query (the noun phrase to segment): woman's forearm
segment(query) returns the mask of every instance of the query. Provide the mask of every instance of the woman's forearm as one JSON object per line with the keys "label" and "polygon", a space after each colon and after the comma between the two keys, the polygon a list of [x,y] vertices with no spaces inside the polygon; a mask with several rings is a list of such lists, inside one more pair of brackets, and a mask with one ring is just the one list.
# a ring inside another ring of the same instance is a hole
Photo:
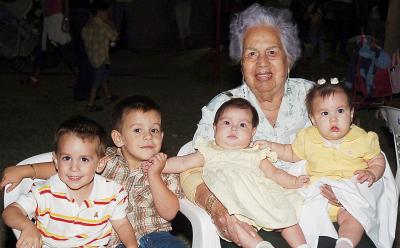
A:
{"label": "woman's forearm", "polygon": [[197,188],[199,185],[203,183],[202,174],[202,168],[195,168],[188,170],[180,174],[180,181],[182,189],[185,195],[191,202],[195,203],[195,199]]}

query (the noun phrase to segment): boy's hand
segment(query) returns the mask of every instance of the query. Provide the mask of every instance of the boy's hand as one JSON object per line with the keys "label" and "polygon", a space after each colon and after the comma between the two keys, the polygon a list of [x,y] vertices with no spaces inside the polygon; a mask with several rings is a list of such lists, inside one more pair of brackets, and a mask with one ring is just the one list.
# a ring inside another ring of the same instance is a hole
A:
{"label": "boy's hand", "polygon": [[306,184],[309,183],[310,179],[309,176],[305,175],[300,175],[295,178],[294,183],[297,188],[301,188],[302,187]]}
{"label": "boy's hand", "polygon": [[253,147],[257,145],[258,145],[260,150],[263,149],[267,148],[267,147],[271,148],[271,142],[263,140],[255,140],[257,141],[253,141],[251,145],[251,147]]}
{"label": "boy's hand", "polygon": [[149,161],[142,161],[141,163],[141,167],[146,174],[147,174],[149,169],[151,166],[151,162]]}
{"label": "boy's hand", "polygon": [[160,175],[165,166],[166,161],[167,159],[167,155],[163,153],[158,153],[155,155],[147,161],[148,163],[147,165],[145,162],[144,166],[146,167],[142,168],[146,171],[146,169],[144,168],[148,167],[147,170],[148,175]]}
{"label": "boy's hand", "polygon": [[28,225],[22,229],[21,234],[16,244],[16,248],[25,248],[27,247],[32,248],[41,248],[42,246],[42,241],[41,234],[33,223]]}
{"label": "boy's hand", "polygon": [[375,177],[374,173],[367,169],[362,169],[364,170],[356,170],[354,173],[356,176],[357,181],[362,184],[362,183],[367,182],[368,182],[368,187],[371,187],[372,185],[376,180],[376,175]]}
{"label": "boy's hand", "polygon": [[0,187],[1,191],[7,184],[12,184],[7,188],[7,192],[8,192],[12,191],[15,187],[19,185],[19,184],[25,177],[29,177],[30,176],[26,175],[25,170],[33,170],[28,166],[9,166],[4,170],[2,174],[2,178],[0,183]]}

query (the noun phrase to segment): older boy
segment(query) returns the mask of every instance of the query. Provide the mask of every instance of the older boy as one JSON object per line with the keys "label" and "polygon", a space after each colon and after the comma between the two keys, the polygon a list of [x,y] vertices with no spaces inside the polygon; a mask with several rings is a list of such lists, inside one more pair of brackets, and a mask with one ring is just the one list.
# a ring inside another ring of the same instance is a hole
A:
{"label": "older boy", "polygon": [[[129,198],[127,215],[132,225],[135,225],[137,238],[141,248],[185,247],[184,243],[170,233],[171,227],[170,221],[175,217],[179,207],[178,197],[182,196],[177,175],[171,174],[160,174],[166,162],[166,155],[160,153],[163,137],[160,109],[156,103],[146,96],[134,95],[123,99],[115,105],[112,111],[112,120],[113,128],[111,136],[116,146],[107,148],[106,155],[101,164],[106,164],[103,175],[124,185],[128,192]],[[153,165],[146,174],[141,167],[142,161],[148,161]],[[115,244],[119,242],[114,235],[111,242]]]}
{"label": "older boy", "polygon": [[[137,247],[134,231],[127,218],[125,212],[127,205],[127,194],[123,187],[94,173],[102,171],[102,167],[98,165],[99,158],[104,155],[105,147],[105,132],[102,127],[95,122],[86,118],[78,116],[64,121],[57,130],[55,136],[55,149],[53,153],[53,159],[57,173],[44,182],[35,183],[28,194],[20,196],[16,202],[8,206],[3,212],[2,216],[6,224],[12,228],[20,230],[21,234],[17,242],[17,247],[66,247],[93,246],[105,246],[108,242],[113,228],[127,247]],[[34,215],[35,223],[26,217]]]}
{"label": "older boy", "polygon": [[[160,174],[165,164],[166,158],[165,154],[160,153],[163,137],[161,121],[161,111],[157,104],[148,97],[139,95],[133,95],[120,100],[114,107],[112,111],[112,118],[113,128],[111,135],[116,147],[107,147],[106,156],[100,161],[100,167],[106,167],[102,175],[123,185],[128,193],[128,199],[127,216],[130,222],[135,228],[136,236],[141,248],[162,248],[172,247],[177,248],[186,247],[184,243],[169,232],[172,228],[170,222],[176,215],[179,209],[179,204],[177,196],[181,198],[182,194],[179,184],[178,176],[174,174]],[[11,183],[11,189],[25,177],[35,177],[35,171],[29,166],[17,166],[20,168],[12,167],[6,168],[0,187],[4,187],[7,183]],[[33,165],[37,173],[36,178],[47,178],[54,173],[54,166],[50,163]],[[118,238],[114,233],[108,247],[122,247]],[[142,170],[141,163],[148,160],[152,165],[147,173]]]}

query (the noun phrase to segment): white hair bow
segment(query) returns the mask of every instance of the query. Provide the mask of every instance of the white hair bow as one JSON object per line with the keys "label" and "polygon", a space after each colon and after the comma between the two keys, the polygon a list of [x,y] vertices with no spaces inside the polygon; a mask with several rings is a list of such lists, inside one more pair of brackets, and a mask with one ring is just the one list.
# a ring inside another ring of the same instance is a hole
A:
{"label": "white hair bow", "polygon": [[[339,83],[339,82],[338,78],[330,78],[330,84],[335,85]],[[322,85],[326,83],[326,81],[323,77],[321,80],[320,78],[317,82],[318,85]]]}

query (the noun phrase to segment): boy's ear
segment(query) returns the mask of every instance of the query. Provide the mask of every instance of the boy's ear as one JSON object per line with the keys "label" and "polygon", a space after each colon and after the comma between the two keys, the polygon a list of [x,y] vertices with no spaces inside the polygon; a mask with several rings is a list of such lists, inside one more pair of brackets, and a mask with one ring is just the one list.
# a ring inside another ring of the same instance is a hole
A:
{"label": "boy's ear", "polygon": [[257,129],[256,127],[253,127],[252,132],[252,138],[255,134]]}
{"label": "boy's ear", "polygon": [[120,148],[120,146],[121,148],[124,144],[121,133],[115,129],[111,131],[111,137],[115,145]]}
{"label": "boy's ear", "polygon": [[53,162],[57,171],[58,171],[58,161],[56,153],[55,153],[53,150],[52,155]]}

